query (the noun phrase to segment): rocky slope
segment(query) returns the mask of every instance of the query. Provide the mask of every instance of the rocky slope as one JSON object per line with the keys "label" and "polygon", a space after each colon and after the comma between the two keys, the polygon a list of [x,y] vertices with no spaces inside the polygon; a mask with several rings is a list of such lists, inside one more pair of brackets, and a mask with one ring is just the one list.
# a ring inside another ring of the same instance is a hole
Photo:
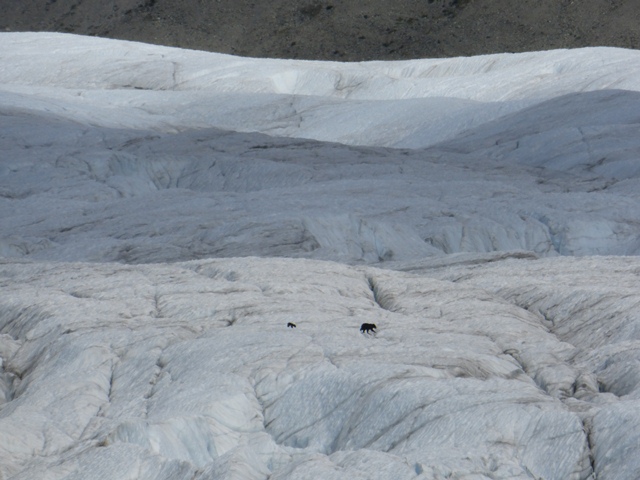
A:
{"label": "rocky slope", "polygon": [[637,1],[571,0],[415,0],[352,2],[335,2],[331,0],[273,0],[267,3],[248,0],[201,0],[186,2],[174,0],[69,0],[65,2],[28,0],[18,2],[3,0],[0,31],[53,31],[77,33],[248,56],[357,61],[361,60],[467,56],[490,53],[531,51],[590,46],[614,46],[628,48],[640,48],[640,12]]}

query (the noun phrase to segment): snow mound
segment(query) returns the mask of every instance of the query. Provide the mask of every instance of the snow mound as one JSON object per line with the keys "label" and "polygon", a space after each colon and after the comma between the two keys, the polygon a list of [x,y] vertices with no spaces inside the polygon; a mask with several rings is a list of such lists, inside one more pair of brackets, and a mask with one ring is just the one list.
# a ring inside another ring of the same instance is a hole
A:
{"label": "snow mound", "polygon": [[0,73],[2,104],[22,106],[34,111],[55,113],[67,118],[109,127],[152,128],[167,130],[209,127],[371,146],[422,147],[453,138],[463,131],[504,115],[566,94],[611,89],[640,92],[640,52],[611,48],[591,48],[517,54],[500,54],[463,58],[351,63],[242,58],[226,55],[120,41],[53,33],[1,33],[0,60],[5,67]]}

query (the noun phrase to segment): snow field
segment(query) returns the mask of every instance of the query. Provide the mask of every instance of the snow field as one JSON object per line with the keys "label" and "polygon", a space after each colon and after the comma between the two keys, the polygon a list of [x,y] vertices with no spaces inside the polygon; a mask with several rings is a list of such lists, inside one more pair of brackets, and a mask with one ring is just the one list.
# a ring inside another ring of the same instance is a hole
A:
{"label": "snow field", "polygon": [[[15,477],[83,478],[105,478],[102,465],[128,444],[130,463],[120,461],[111,478],[170,478],[178,469],[200,478],[214,478],[214,471],[241,471],[248,479],[270,474],[278,478],[350,478],[386,478],[391,468],[406,472],[407,478],[436,478],[449,472],[474,474],[481,478],[526,478],[530,473],[545,478],[588,478],[591,453],[583,422],[592,423],[591,437],[607,443],[620,416],[610,416],[622,403],[608,393],[575,390],[580,377],[594,375],[593,366],[575,360],[580,346],[560,341],[537,315],[475,287],[390,271],[313,261],[246,258],[163,265],[55,264],[3,263],[2,346],[15,350],[2,373],[14,378],[1,412],[4,432],[20,432],[22,441],[2,443],[4,475],[22,472]],[[377,336],[359,334],[359,324],[366,320],[379,325]],[[635,468],[622,455],[614,468]],[[286,329],[286,321],[296,321],[298,329]],[[357,451],[371,461],[355,462]],[[375,473],[378,462],[388,467]],[[557,272],[547,263],[545,272]],[[613,454],[626,446],[618,443]]]}
{"label": "snow field", "polygon": [[[0,450],[0,477],[14,480],[271,479],[576,479],[623,480],[640,478],[638,396],[638,260],[640,214],[638,190],[640,58],[635,51],[599,48],[466,58],[353,64],[252,59],[60,34],[2,33],[0,37]],[[378,324],[377,335],[359,334],[363,322]]]}

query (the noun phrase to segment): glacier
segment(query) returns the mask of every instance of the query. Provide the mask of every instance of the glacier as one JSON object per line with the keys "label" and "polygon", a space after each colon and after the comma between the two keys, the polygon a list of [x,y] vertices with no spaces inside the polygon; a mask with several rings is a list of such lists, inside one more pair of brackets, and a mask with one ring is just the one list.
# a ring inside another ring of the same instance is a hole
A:
{"label": "glacier", "polygon": [[[632,50],[596,48],[444,59],[352,63],[254,59],[65,34],[0,33],[0,402],[0,479],[65,479],[639,479],[640,405],[640,188],[640,53]],[[377,324],[376,334],[359,333],[363,322]]]}

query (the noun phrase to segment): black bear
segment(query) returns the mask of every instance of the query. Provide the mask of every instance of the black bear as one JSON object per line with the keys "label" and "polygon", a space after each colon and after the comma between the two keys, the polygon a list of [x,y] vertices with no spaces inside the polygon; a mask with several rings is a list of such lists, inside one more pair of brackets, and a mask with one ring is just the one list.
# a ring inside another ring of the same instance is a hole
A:
{"label": "black bear", "polygon": [[292,323],[293,322],[288,322],[287,327],[290,328],[296,328],[296,324]]}
{"label": "black bear", "polygon": [[376,333],[376,330],[374,330],[378,327],[374,324],[370,323],[363,323],[360,328],[361,333],[367,333],[371,332]]}

